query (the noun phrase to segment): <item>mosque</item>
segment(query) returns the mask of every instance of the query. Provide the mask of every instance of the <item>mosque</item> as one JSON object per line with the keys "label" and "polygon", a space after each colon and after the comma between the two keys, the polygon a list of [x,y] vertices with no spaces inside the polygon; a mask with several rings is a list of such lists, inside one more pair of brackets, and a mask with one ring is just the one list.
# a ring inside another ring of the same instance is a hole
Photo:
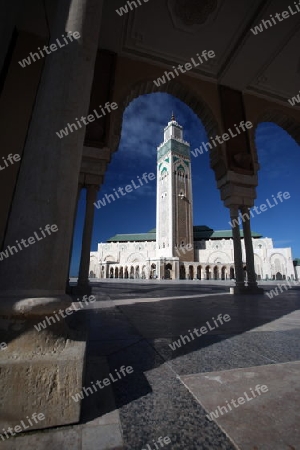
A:
{"label": "mosque", "polygon": [[[192,174],[191,169],[190,146],[183,138],[183,129],[173,116],[164,131],[164,140],[157,150],[157,186],[156,209],[156,228],[145,233],[131,234],[118,234],[108,239],[106,243],[99,243],[97,251],[90,253],[90,276],[95,278],[148,279],[154,278],[163,279],[180,279],[199,280],[203,279],[226,280],[235,278],[234,259],[234,250],[232,229],[224,230],[214,230],[205,225],[193,226]],[[295,271],[293,263],[291,248],[274,248],[272,239],[263,237],[260,233],[252,232],[252,238],[256,276],[257,280],[274,280],[295,279]],[[247,279],[245,247],[243,237],[243,230],[240,229],[245,278]]]}

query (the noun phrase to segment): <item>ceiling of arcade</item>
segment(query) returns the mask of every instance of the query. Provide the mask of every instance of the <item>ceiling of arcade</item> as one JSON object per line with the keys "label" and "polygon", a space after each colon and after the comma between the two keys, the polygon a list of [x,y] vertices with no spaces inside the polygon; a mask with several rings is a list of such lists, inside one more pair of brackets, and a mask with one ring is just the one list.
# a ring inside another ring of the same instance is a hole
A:
{"label": "ceiling of arcade", "polygon": [[[201,0],[151,0],[137,8],[122,17],[118,16],[115,9],[127,3],[123,0],[104,1],[104,10],[100,41],[101,47],[137,59],[143,59],[165,68],[188,62],[204,49],[215,51],[216,57],[192,70],[192,76],[228,86],[241,91],[262,95],[271,99],[281,100],[285,106],[287,99],[299,92],[300,58],[298,50],[300,46],[300,14],[294,16],[261,33],[261,36],[255,36],[249,29],[276,12],[281,12],[287,8],[287,0]],[[112,29],[120,29],[120,33],[110,33]],[[153,17],[153,21],[148,19]]]}
{"label": "ceiling of arcade", "polygon": [[[191,71],[191,76],[200,78],[231,87],[249,93],[254,93],[270,99],[281,101],[284,107],[288,99],[299,91],[300,57],[298,50],[300,46],[300,12],[256,36],[249,30],[262,20],[269,18],[272,13],[286,10],[288,5],[293,5],[294,1],[282,0],[149,0],[140,0],[141,6],[120,17],[115,10],[126,4],[126,0],[104,0],[104,4],[99,42],[99,48],[110,50],[120,55],[147,61],[164,68],[188,62],[204,49],[213,50],[217,56]],[[46,12],[40,0],[28,0],[21,9],[18,21],[18,29],[44,36],[48,33],[48,23],[51,30],[57,0],[45,0]]]}
{"label": "ceiling of arcade", "polygon": [[[99,41],[99,49],[103,49],[117,55],[117,69],[114,75],[113,97],[111,101],[121,102],[119,110],[111,114],[110,139],[105,138],[106,145],[115,150],[120,134],[122,111],[131,100],[141,94],[155,91],[153,79],[162,75],[165,70],[172,70],[172,66],[189,62],[204,50],[213,50],[216,56],[189,71],[187,75],[181,75],[161,90],[172,93],[187,103],[211,129],[222,129],[217,86],[223,85],[243,92],[247,119],[257,124],[259,120],[273,120],[287,129],[299,143],[300,106],[291,107],[287,101],[299,92],[300,58],[298,49],[300,48],[300,12],[257,35],[252,34],[251,29],[272,14],[286,10],[289,4],[293,5],[294,1],[282,0],[150,0],[138,0],[141,5],[120,17],[115,10],[127,4],[125,0],[104,0],[102,20]],[[39,35],[47,35],[47,19],[51,30],[56,0],[45,0],[47,15],[39,0],[30,0],[32,7],[28,9],[28,2],[19,19],[19,29],[32,32]],[[197,99],[203,98],[203,104],[192,105],[191,92],[197,92]]]}

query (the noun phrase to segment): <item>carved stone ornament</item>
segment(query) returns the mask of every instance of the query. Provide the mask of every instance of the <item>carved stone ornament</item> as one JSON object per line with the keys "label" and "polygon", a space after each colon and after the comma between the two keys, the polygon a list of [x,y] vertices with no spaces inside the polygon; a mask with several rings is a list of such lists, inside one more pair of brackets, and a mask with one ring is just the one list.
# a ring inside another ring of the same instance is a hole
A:
{"label": "carved stone ornament", "polygon": [[197,26],[201,25],[207,22],[212,13],[215,12],[218,6],[218,0],[168,0],[168,4],[171,15],[175,26],[178,28],[186,29],[187,32],[189,28],[193,30]]}

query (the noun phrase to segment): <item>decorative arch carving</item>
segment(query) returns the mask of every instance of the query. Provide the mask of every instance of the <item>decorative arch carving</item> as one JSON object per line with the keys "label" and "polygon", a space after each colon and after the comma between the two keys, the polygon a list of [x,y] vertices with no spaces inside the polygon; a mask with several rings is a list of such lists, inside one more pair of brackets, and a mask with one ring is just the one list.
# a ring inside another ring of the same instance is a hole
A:
{"label": "decorative arch carving", "polygon": [[105,255],[104,261],[109,262],[115,262],[116,260],[116,258],[111,255],[107,255],[106,257]]}
{"label": "decorative arch carving", "polygon": [[218,0],[201,0],[203,1],[195,0],[168,0],[168,4],[170,13],[175,27],[182,30],[187,31],[193,31],[197,29],[201,25],[207,23],[211,16],[216,10],[218,6]]}
{"label": "decorative arch carving", "polygon": [[222,265],[226,264],[226,261],[230,261],[231,257],[224,252],[219,251],[215,251],[211,253],[210,254],[207,260],[207,264],[215,264],[219,261]]}
{"label": "decorative arch carving", "polygon": [[141,253],[135,252],[129,255],[126,262],[129,263],[139,263],[144,262],[146,258],[141,254]]}
{"label": "decorative arch carving", "polygon": [[133,84],[129,90],[130,92],[119,102],[119,106],[114,116],[115,118],[113,133],[114,135],[114,141],[111,146],[113,152],[116,150],[119,144],[121,134],[123,115],[126,108],[133,100],[141,95],[149,94],[159,92],[163,92],[172,95],[180,100],[190,107],[202,122],[209,136],[213,136],[221,133],[220,127],[211,109],[201,97],[200,94],[188,86],[176,80],[172,80],[158,87],[153,82],[152,77],[151,79],[138,82]]}
{"label": "decorative arch carving", "polygon": [[256,167],[259,169],[259,164],[257,150],[255,143],[255,138],[257,127],[260,123],[267,122],[274,123],[280,127],[284,130],[300,145],[300,120],[295,119],[294,117],[288,114],[281,109],[277,108],[271,108],[273,109],[268,109],[262,112],[253,123],[253,128],[249,130],[250,134],[251,149],[253,154]]}

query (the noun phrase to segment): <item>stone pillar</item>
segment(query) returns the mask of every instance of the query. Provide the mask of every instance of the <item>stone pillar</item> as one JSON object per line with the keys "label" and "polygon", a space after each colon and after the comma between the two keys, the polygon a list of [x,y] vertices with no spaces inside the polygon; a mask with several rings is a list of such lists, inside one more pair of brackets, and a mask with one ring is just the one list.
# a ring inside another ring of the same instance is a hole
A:
{"label": "stone pillar", "polygon": [[234,249],[234,254],[235,274],[237,291],[244,288],[244,275],[243,271],[242,252],[239,224],[239,219],[238,215],[239,215],[238,207],[230,207],[230,214],[232,225],[233,223],[232,229]]}
{"label": "stone pillar", "polygon": [[[1,354],[3,377],[0,389],[0,428],[14,427],[24,419],[24,411],[30,416],[32,412],[43,413],[46,418],[29,429],[50,427],[79,422],[81,402],[74,402],[70,396],[81,390],[85,349],[85,335],[78,330],[70,330],[62,318],[66,317],[65,309],[71,305],[71,298],[64,294],[69,265],[69,258],[85,129],[84,127],[72,131],[67,125],[75,123],[75,119],[87,115],[99,36],[103,0],[65,0],[57,3],[57,8],[51,31],[51,44],[55,44],[57,38],[63,44],[62,36],[70,32],[78,32],[80,37],[61,47],[47,56],[40,82],[29,128],[3,246],[3,251],[15,247],[0,264],[0,284],[2,288],[0,303],[0,311],[3,341],[8,343],[8,349]],[[62,311],[61,319],[57,313],[55,319],[39,332],[34,326],[49,316],[53,318],[54,312]],[[55,134],[62,129],[68,130],[68,135],[62,138]],[[25,389],[16,389],[21,385]]]}
{"label": "stone pillar", "polygon": [[90,256],[92,236],[93,228],[95,203],[97,196],[97,192],[99,188],[97,185],[86,185],[86,203],[85,218],[83,234],[82,239],[82,245],[78,281],[78,288],[83,291],[87,290],[89,286],[89,276]]}
{"label": "stone pillar", "polygon": [[47,56],[38,91],[37,97],[25,146],[19,175],[3,247],[4,251],[9,246],[16,245],[16,240],[27,239],[37,233],[48,224],[57,225],[58,231],[25,248],[1,262],[0,284],[3,290],[2,295],[9,296],[42,297],[64,294],[69,264],[69,256],[73,227],[73,220],[76,203],[79,173],[81,164],[85,127],[69,132],[68,136],[61,138],[55,133],[75,122],[75,118],[85,116],[88,112],[94,65],[96,56],[101,19],[102,1],[96,0],[68,0],[58,3],[56,14],[51,34],[53,43],[66,32],[78,32],[80,37]]}
{"label": "stone pillar", "polygon": [[193,279],[196,280],[197,280],[197,266],[193,265]]}
{"label": "stone pillar", "polygon": [[161,279],[161,278],[163,274],[163,261],[160,259],[159,258],[156,262],[156,275],[157,279]]}
{"label": "stone pillar", "polygon": [[248,284],[250,291],[256,291],[263,292],[263,290],[258,288],[257,283],[255,271],[254,256],[252,238],[251,234],[250,217],[250,212],[248,207],[244,206],[240,208],[243,216],[243,223],[244,241],[246,257],[247,279]]}
{"label": "stone pillar", "polygon": [[16,19],[21,9],[22,0],[5,0],[1,2],[0,30],[0,72],[1,72],[4,62],[12,37],[16,24]]}
{"label": "stone pillar", "polygon": [[175,260],[174,261],[174,278],[175,280],[180,279],[180,265],[179,258]]}

